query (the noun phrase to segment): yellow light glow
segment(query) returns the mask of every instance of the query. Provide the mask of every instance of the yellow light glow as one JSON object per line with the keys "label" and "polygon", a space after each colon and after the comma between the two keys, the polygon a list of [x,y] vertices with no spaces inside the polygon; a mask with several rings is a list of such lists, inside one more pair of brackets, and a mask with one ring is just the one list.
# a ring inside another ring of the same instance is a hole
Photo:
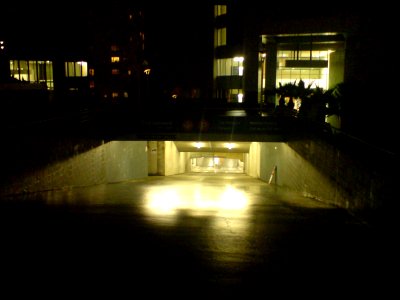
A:
{"label": "yellow light glow", "polygon": [[146,68],[144,71],[144,72],[146,75],[150,75],[151,69],[150,68]]}
{"label": "yellow light glow", "polygon": [[114,63],[119,62],[120,61],[120,57],[116,56],[112,56],[111,58],[111,62]]}
{"label": "yellow light glow", "polygon": [[244,193],[236,189],[231,186],[227,186],[220,198],[219,205],[220,208],[230,210],[240,210],[244,209],[247,205],[247,198],[244,194]]}
{"label": "yellow light glow", "polygon": [[232,143],[226,143],[225,146],[227,148],[230,150],[234,147],[234,144]]}
{"label": "yellow light glow", "polygon": [[193,186],[186,186],[171,188],[162,187],[160,188],[154,188],[147,193],[146,207],[149,214],[156,215],[175,215],[177,211],[184,210],[188,213],[193,215],[204,214],[205,212],[223,214],[241,213],[248,207],[248,198],[245,193],[229,185],[224,188],[218,187],[204,187],[200,186],[193,188]]}
{"label": "yellow light glow", "polygon": [[174,190],[161,190],[160,192],[149,195],[149,200],[147,204],[148,209],[149,209],[155,214],[169,214],[174,213],[177,207],[181,205],[180,195]]}
{"label": "yellow light glow", "polygon": [[235,57],[233,58],[234,62],[243,62],[244,61],[244,57]]}
{"label": "yellow light glow", "polygon": [[199,148],[203,147],[203,143],[199,142],[197,142],[194,144],[197,149],[201,149]]}

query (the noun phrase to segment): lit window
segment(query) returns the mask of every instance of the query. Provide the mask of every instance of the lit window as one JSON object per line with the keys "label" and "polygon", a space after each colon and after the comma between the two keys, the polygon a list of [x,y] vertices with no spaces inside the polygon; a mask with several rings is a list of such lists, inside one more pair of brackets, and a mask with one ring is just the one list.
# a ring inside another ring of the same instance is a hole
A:
{"label": "lit window", "polygon": [[119,47],[116,45],[111,45],[111,51],[115,51],[114,52],[119,50]]}
{"label": "lit window", "polygon": [[226,28],[217,28],[215,31],[214,43],[215,47],[222,46],[226,45],[227,43],[226,38],[227,32]]}
{"label": "lit window", "polygon": [[87,77],[88,73],[88,71],[87,62],[81,61],[77,61],[79,62],[65,62],[65,76],[68,77]]}
{"label": "lit window", "polygon": [[243,57],[237,57],[233,58],[217,59],[217,71],[216,75],[219,76],[243,76]]}
{"label": "lit window", "polygon": [[111,57],[111,62],[114,63],[119,62],[120,61],[120,57],[116,56],[112,56],[114,57]]}
{"label": "lit window", "polygon": [[120,70],[118,69],[112,69],[112,75],[116,75],[120,74]]}
{"label": "lit window", "polygon": [[43,84],[50,90],[54,90],[53,75],[53,65],[51,61],[38,61],[18,60],[10,61],[10,73],[13,78],[31,83],[38,83]]}
{"label": "lit window", "polygon": [[214,15],[215,17],[226,14],[227,12],[227,6],[225,5],[215,5],[214,8]]}
{"label": "lit window", "polygon": [[112,98],[117,98],[119,96],[118,93],[119,92],[112,92],[112,96],[111,94]]}
{"label": "lit window", "polygon": [[226,143],[225,146],[227,148],[230,150],[234,147],[233,143]]}

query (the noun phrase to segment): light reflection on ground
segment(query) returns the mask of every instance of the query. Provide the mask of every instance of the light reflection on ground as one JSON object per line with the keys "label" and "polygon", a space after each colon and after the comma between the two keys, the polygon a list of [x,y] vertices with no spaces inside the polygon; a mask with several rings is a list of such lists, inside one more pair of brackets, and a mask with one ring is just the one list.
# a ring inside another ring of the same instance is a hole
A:
{"label": "light reflection on ground", "polygon": [[174,215],[181,210],[185,210],[190,215],[194,215],[200,212],[217,213],[220,215],[228,214],[230,215],[235,214],[240,215],[247,209],[249,200],[247,195],[242,191],[230,185],[226,185],[223,187],[217,187],[209,186],[203,187],[199,185],[194,186],[190,185],[184,185],[182,186],[161,187],[155,186],[151,187],[148,191],[145,197],[146,204],[145,205],[147,213],[151,215]]}

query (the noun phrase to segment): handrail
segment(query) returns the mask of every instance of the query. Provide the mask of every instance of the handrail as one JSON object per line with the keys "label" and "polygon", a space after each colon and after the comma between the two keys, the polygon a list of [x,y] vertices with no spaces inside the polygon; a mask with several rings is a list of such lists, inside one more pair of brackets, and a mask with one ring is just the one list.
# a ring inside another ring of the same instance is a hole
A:
{"label": "handrail", "polygon": [[273,179],[274,178],[275,178],[274,183],[275,184],[277,184],[277,165],[274,166],[269,179],[269,184],[271,184]]}

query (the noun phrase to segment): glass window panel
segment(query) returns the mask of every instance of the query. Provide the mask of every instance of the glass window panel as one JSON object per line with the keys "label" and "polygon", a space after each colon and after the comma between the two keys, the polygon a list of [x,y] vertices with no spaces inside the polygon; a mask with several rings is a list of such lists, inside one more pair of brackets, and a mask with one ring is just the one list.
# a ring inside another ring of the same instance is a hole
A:
{"label": "glass window panel", "polygon": [[53,65],[51,61],[47,61],[46,64],[46,75],[47,81],[46,81],[48,89],[52,90],[54,89],[53,78]]}
{"label": "glass window panel", "polygon": [[17,70],[19,74],[19,79],[25,81],[29,81],[29,71],[28,62],[24,60],[22,61],[16,61],[16,67],[19,69]]}
{"label": "glass window panel", "polygon": [[222,15],[227,13],[227,6],[225,5],[215,5],[214,8],[215,9],[214,14],[215,17]]}
{"label": "glass window panel", "polygon": [[239,75],[239,67],[235,66],[233,66],[232,69],[232,75],[237,75],[235,76]]}
{"label": "glass window panel", "polygon": [[75,75],[75,66],[74,62],[68,62],[68,72],[67,70],[68,77],[74,77]]}
{"label": "glass window panel", "polygon": [[88,69],[87,62],[81,62],[82,70],[82,77],[87,77],[88,75]]}
{"label": "glass window panel", "polygon": [[37,73],[36,61],[28,61],[29,72],[28,76],[29,82],[38,82]]}
{"label": "glass window panel", "polygon": [[44,61],[38,61],[37,65],[38,75],[39,83],[46,83],[46,65]]}
{"label": "glass window panel", "polygon": [[[20,76],[19,66],[19,62],[16,60],[12,60],[14,61],[10,61],[10,71],[11,77],[16,78],[14,79],[22,80],[22,78]],[[26,78],[25,80],[27,80]]]}
{"label": "glass window panel", "polygon": [[76,62],[74,63],[75,71],[75,76],[77,77],[81,77],[82,75],[82,69],[81,62]]}
{"label": "glass window panel", "polygon": [[226,28],[219,28],[215,30],[215,42],[214,40],[215,46],[221,46],[226,45]]}

